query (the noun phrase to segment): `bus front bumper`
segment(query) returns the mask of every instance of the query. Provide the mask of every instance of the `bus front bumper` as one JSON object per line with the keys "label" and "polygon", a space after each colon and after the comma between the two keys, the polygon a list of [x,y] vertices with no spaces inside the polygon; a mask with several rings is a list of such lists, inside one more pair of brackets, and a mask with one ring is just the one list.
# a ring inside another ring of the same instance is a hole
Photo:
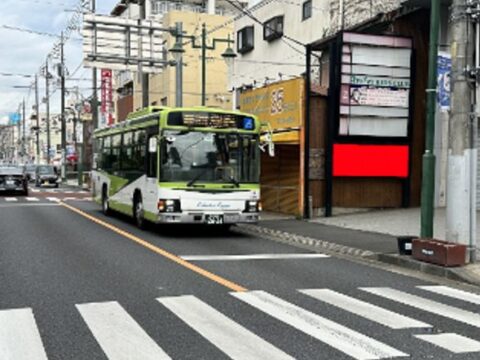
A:
{"label": "bus front bumper", "polygon": [[206,214],[202,213],[195,213],[160,213],[157,217],[157,223],[180,223],[216,225],[243,223],[257,223],[259,219],[259,212],[245,213],[210,213]]}

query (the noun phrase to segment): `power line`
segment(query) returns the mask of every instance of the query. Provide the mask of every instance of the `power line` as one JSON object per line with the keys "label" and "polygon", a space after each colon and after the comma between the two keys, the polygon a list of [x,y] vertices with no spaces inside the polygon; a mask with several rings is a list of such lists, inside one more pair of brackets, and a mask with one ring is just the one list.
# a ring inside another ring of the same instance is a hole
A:
{"label": "power line", "polygon": [[6,29],[8,30],[17,31],[34,34],[44,36],[59,38],[59,36],[55,34],[43,32],[38,31],[30,29],[17,27],[6,25],[0,25],[0,28]]}
{"label": "power line", "polygon": [[0,76],[11,77],[20,77],[29,78],[33,78],[34,76],[26,74],[13,73],[1,72],[0,71]]}

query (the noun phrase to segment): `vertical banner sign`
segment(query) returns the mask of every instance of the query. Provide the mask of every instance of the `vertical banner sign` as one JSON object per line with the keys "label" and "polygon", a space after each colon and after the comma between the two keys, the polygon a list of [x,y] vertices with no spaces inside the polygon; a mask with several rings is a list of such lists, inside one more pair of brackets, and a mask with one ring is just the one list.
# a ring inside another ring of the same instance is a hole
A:
{"label": "vertical banner sign", "polygon": [[437,69],[438,83],[438,103],[441,110],[445,112],[450,110],[450,76],[451,72],[452,60],[450,54],[443,52],[439,52],[438,57]]}
{"label": "vertical banner sign", "polygon": [[342,33],[340,52],[341,63],[340,68],[339,108],[338,117],[334,119],[333,160],[333,176],[344,177],[386,177],[407,178],[409,174],[409,137],[411,82],[412,40],[408,38],[391,36]]}
{"label": "vertical banner sign", "polygon": [[112,88],[112,71],[108,69],[101,69],[101,109],[102,125],[113,125],[112,104],[113,99]]}

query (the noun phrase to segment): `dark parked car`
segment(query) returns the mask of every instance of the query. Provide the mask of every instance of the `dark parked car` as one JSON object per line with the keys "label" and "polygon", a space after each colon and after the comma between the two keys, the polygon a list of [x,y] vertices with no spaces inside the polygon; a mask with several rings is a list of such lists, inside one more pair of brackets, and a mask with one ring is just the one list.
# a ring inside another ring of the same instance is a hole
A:
{"label": "dark parked car", "polygon": [[26,171],[28,180],[31,182],[35,181],[35,178],[36,174],[35,173],[37,165],[33,164],[29,164],[27,165],[26,166]]}
{"label": "dark parked car", "polygon": [[36,167],[35,176],[35,184],[38,188],[43,185],[53,185],[58,188],[60,179],[59,178],[56,167],[49,165],[40,165]]}
{"label": "dark parked car", "polygon": [[9,165],[0,166],[0,191],[20,191],[26,196],[28,196],[28,180],[26,172],[25,167],[21,166]]}

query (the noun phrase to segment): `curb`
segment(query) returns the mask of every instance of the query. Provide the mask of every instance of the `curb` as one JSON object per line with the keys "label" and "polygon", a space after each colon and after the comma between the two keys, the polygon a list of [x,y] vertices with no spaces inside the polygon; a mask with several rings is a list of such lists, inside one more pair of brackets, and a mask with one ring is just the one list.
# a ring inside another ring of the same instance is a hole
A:
{"label": "curb", "polygon": [[374,258],[379,255],[369,250],[365,250],[342,245],[296,234],[264,227],[258,225],[244,224],[238,224],[235,229],[237,232],[249,235],[261,235],[271,240],[284,243],[294,244],[311,248],[320,249],[326,252],[359,257],[366,258]]}
{"label": "curb", "polygon": [[480,278],[470,273],[466,268],[449,268],[415,260],[410,257],[393,254],[376,253],[371,251],[345,246],[330,242],[287,232],[263,227],[259,225],[243,224],[237,224],[234,231],[248,235],[259,235],[273,241],[299,246],[317,251],[321,250],[328,253],[335,254],[352,256],[375,261],[397,266],[404,268],[421,272],[432,275],[466,283],[480,287]]}

